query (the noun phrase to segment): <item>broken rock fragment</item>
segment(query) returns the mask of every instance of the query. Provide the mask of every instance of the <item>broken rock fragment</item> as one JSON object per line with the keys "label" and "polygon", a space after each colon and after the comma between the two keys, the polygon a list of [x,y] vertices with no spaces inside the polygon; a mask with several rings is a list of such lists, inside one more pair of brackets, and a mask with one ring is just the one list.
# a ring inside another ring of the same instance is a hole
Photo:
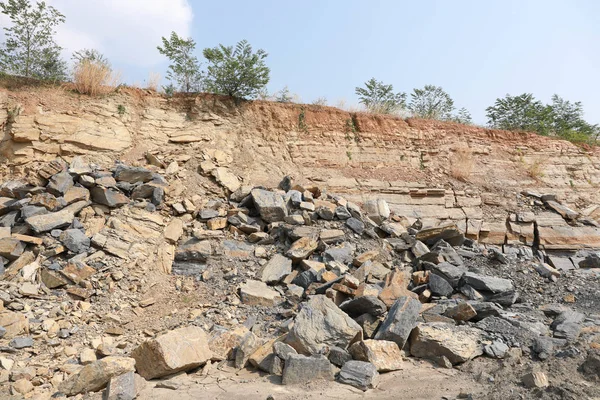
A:
{"label": "broken rock fragment", "polygon": [[345,363],[342,368],[338,376],[338,381],[342,383],[354,386],[364,391],[378,387],[379,381],[379,376],[376,366],[368,362],[351,360]]}
{"label": "broken rock fragment", "polygon": [[59,390],[65,394],[71,396],[92,391],[97,391],[104,388],[112,378],[134,370],[136,361],[132,358],[109,356],[89,364],[85,366],[78,372],[72,375],[59,386]]}
{"label": "broken rock fragment", "polygon": [[135,360],[136,368],[139,374],[146,379],[151,379],[174,374],[181,371],[186,371],[203,365],[212,358],[212,353],[209,348],[207,335],[201,328],[194,326],[187,327],[176,329],[168,333],[143,343],[132,352],[132,356]]}

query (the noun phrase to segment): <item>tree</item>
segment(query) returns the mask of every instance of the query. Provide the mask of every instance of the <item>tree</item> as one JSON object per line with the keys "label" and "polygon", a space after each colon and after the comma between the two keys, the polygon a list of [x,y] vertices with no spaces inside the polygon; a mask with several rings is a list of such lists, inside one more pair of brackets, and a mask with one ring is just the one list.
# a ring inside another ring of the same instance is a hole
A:
{"label": "tree", "polygon": [[284,88],[275,94],[275,101],[277,102],[284,103],[288,103],[292,102],[293,98],[293,97],[287,86],[284,87]]}
{"label": "tree", "polygon": [[517,96],[506,95],[503,99],[497,98],[493,106],[486,108],[486,115],[488,119],[488,125],[497,129],[515,130],[532,131],[546,136],[550,131],[552,120],[552,113],[551,108],[546,106],[540,101],[535,99],[531,93],[525,93]]}
{"label": "tree", "polygon": [[555,94],[551,97],[552,103],[550,106],[552,118],[552,131],[558,136],[574,139],[580,138],[582,139],[586,137],[596,139],[600,132],[600,128],[597,124],[593,125],[586,122],[583,117],[584,112],[582,102],[577,102],[573,103],[563,99],[559,96]]}
{"label": "tree", "polygon": [[458,110],[458,111],[451,119],[456,122],[468,125],[472,124],[472,118],[470,112],[464,107]]}
{"label": "tree", "polygon": [[408,106],[409,111],[416,117],[425,119],[448,120],[452,120],[452,113],[454,109],[454,102],[450,96],[440,87],[432,85],[425,85],[423,89],[417,89],[415,88],[411,94],[411,100]]}
{"label": "tree", "polygon": [[391,84],[387,85],[380,81],[378,81],[372,77],[369,81],[365,82],[365,87],[356,87],[355,92],[359,97],[359,102],[365,106],[371,112],[386,114],[392,114],[405,108],[406,102],[406,94],[401,92],[395,93]]}
{"label": "tree", "polygon": [[58,80],[66,78],[66,64],[60,57],[61,48],[54,41],[54,28],[65,21],[65,16],[51,6],[47,6],[44,1],[38,2],[34,5],[28,0],[9,0],[0,3],[0,8],[2,13],[8,16],[12,23],[11,27],[4,27],[6,34],[6,40],[0,51],[0,68],[8,73],[29,77]]}
{"label": "tree", "polygon": [[176,83],[183,92],[197,92],[201,90],[203,81],[203,75],[200,69],[200,64],[197,58],[193,54],[196,44],[194,40],[190,38],[186,39],[181,38],[173,31],[169,39],[162,37],[163,46],[156,47],[161,54],[166,56],[172,61],[168,68],[167,77],[172,83]]}
{"label": "tree", "polygon": [[232,46],[226,47],[221,44],[213,48],[205,48],[202,53],[208,62],[206,86],[209,91],[242,99],[247,98],[251,99],[256,98],[269,81],[270,69],[266,66],[265,59],[268,55],[264,50],[260,49],[254,53],[251,46],[245,39]]}

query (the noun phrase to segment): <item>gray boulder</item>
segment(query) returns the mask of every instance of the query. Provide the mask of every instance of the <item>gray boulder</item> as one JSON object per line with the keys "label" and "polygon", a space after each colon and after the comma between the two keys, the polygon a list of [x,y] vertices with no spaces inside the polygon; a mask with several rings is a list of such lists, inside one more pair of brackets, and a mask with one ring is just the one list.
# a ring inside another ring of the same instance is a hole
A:
{"label": "gray boulder", "polygon": [[251,192],[252,199],[257,210],[264,221],[269,223],[273,222],[282,221],[288,214],[287,206],[282,195],[262,189],[253,189]]}
{"label": "gray boulder", "polygon": [[387,306],[375,296],[361,296],[345,301],[338,307],[353,318],[354,318],[366,313],[375,316],[382,316],[387,310]]}
{"label": "gray boulder", "polygon": [[285,362],[282,379],[282,384],[286,385],[299,384],[306,384],[318,380],[334,381],[334,372],[331,364],[325,356],[321,355],[317,355],[308,357],[300,354],[290,354]]}
{"label": "gray boulder", "polygon": [[284,256],[279,254],[275,254],[263,268],[260,274],[260,280],[268,284],[277,284],[284,278],[292,272],[292,260],[291,260]]}
{"label": "gray boulder", "polygon": [[389,311],[387,316],[381,325],[374,338],[378,340],[387,340],[395,342],[401,350],[408,339],[411,332],[416,325],[421,307],[421,302],[410,297],[404,296],[398,299],[392,306]]}
{"label": "gray boulder", "polygon": [[365,391],[369,389],[373,389],[377,387],[379,383],[379,374],[375,365],[368,362],[360,361],[356,361],[349,361],[344,364],[338,376],[338,382],[351,385]]}
{"label": "gray boulder", "polygon": [[88,250],[90,246],[90,240],[81,230],[77,229],[69,229],[64,231],[60,235],[60,240],[67,249],[74,253],[82,253]]}
{"label": "gray boulder", "polygon": [[114,172],[114,176],[117,181],[123,181],[131,183],[142,182],[147,182],[153,179],[153,175],[152,171],[142,167],[137,167],[129,166],[122,164],[118,164]]}
{"label": "gray boulder", "polygon": [[47,190],[52,194],[58,197],[64,195],[66,191],[74,185],[73,179],[67,171],[63,171],[59,173],[52,176],[47,186]]}
{"label": "gray boulder", "polygon": [[512,281],[506,279],[489,276],[481,275],[470,272],[466,272],[462,277],[462,281],[466,284],[477,290],[481,290],[488,291],[494,293],[501,293],[514,291],[514,287]]}
{"label": "gray boulder", "polygon": [[323,295],[315,295],[304,305],[296,317],[295,322],[288,335],[285,341],[300,353],[309,355],[312,354],[322,353],[326,347],[337,346],[343,348],[347,348],[353,341],[362,339],[362,330],[360,326],[345,313],[338,308],[333,301]]}
{"label": "gray boulder", "polygon": [[566,310],[559,314],[554,321],[551,326],[554,332],[554,337],[567,339],[569,341],[573,341],[578,338],[582,328],[582,323],[585,318],[584,314],[571,310]]}

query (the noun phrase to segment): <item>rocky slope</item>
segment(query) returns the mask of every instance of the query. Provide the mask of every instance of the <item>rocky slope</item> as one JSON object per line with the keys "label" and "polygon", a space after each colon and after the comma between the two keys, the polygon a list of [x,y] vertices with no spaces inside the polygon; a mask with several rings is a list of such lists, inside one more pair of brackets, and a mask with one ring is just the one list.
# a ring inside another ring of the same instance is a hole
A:
{"label": "rocky slope", "polygon": [[206,379],[228,380],[243,367],[267,372],[284,385],[306,385],[305,398],[318,397],[325,387],[338,394],[338,386],[317,386],[331,379],[384,399],[398,390],[386,376],[401,369],[419,374],[418,359],[453,372],[463,388],[444,386],[452,393],[427,392],[427,397],[456,396],[576,398],[597,398],[600,309],[598,201],[595,188],[597,152],[552,139],[428,121],[410,121],[344,112],[328,108],[255,102],[238,105],[213,97],[167,99],[132,89],[101,99],[80,98],[51,88],[0,92],[0,103],[4,103],[2,152],[6,155],[0,189],[0,259],[5,268],[0,293],[5,310],[0,313],[0,376],[2,393],[16,397],[73,396],[105,390],[106,398],[160,398],[162,389],[179,390],[183,399]]}

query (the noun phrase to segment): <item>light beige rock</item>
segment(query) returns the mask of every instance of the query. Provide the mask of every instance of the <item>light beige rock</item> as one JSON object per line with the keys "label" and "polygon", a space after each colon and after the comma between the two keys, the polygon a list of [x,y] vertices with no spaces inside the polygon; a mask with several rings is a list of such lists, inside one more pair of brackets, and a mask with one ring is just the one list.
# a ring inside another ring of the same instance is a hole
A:
{"label": "light beige rock", "polygon": [[401,352],[398,346],[395,342],[382,340],[374,340],[368,339],[356,343],[350,346],[349,350],[354,359],[357,360],[369,362],[375,365],[378,372],[384,372],[397,370],[402,368],[403,360]]}
{"label": "light beige rock", "polygon": [[250,280],[240,286],[240,293],[241,301],[245,304],[250,305],[273,306],[277,304],[281,301],[281,296],[278,292],[268,287],[266,283],[259,281]]}
{"label": "light beige rock", "polygon": [[481,341],[481,331],[473,328],[462,326],[454,326],[440,322],[420,324],[412,331],[410,339],[410,349],[411,355],[421,358],[431,359],[442,356],[446,356],[452,364],[462,363],[482,354],[483,352]]}
{"label": "light beige rock", "polygon": [[32,391],[33,391],[34,387],[32,383],[28,380],[24,378],[18,380],[13,383],[12,388],[13,392],[24,395]]}
{"label": "light beige rock", "polygon": [[136,363],[135,359],[131,358],[110,356],[94,362],[85,366],[78,372],[72,375],[59,386],[59,390],[69,396],[92,391],[97,391],[105,387],[112,377],[118,376],[130,371],[133,371]]}
{"label": "light beige rock", "polygon": [[23,333],[27,333],[29,330],[29,325],[28,320],[26,316],[20,313],[6,310],[0,313],[0,325],[6,329],[6,333],[3,339],[11,339]]}
{"label": "light beige rock", "polygon": [[183,234],[183,221],[178,218],[174,218],[167,226],[164,231],[164,235],[165,239],[171,243],[176,243],[180,239]]}
{"label": "light beige rock", "polygon": [[549,382],[547,377],[545,373],[541,372],[533,372],[525,375],[522,379],[525,386],[529,388],[544,388],[549,386]]}
{"label": "light beige rock", "polygon": [[136,361],[136,369],[141,376],[147,379],[151,379],[173,374],[182,371],[186,371],[204,365],[212,356],[208,343],[208,339],[205,333],[201,328],[194,326],[187,327],[176,329],[168,333],[143,343],[132,352],[132,356]]}
{"label": "light beige rock", "polygon": [[232,173],[228,168],[222,167],[218,167],[211,172],[216,181],[223,186],[232,193],[236,191],[242,185],[237,177],[237,176]]}

